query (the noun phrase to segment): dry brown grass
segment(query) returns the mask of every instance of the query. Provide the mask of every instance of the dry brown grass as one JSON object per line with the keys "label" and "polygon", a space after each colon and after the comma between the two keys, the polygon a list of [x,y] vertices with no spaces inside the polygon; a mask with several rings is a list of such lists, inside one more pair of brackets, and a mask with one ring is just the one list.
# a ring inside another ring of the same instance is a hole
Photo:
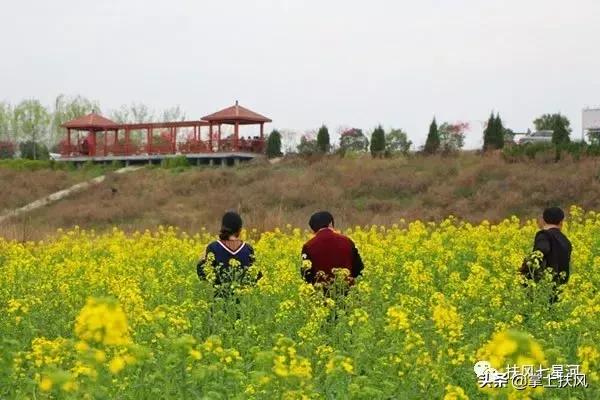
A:
{"label": "dry brown grass", "polygon": [[0,214],[3,210],[16,208],[74,184],[81,180],[81,175],[65,171],[57,171],[48,169],[44,170],[28,171],[21,171],[8,168],[0,168]]}
{"label": "dry brown grass", "polygon": [[[146,169],[123,175],[110,175],[103,184],[0,227],[0,235],[20,239],[38,239],[60,228],[67,228],[74,225],[102,230],[115,225],[127,230],[153,229],[158,225],[175,225],[188,232],[195,232],[203,227],[216,231],[222,211],[236,209],[242,213],[247,227],[265,230],[288,224],[305,227],[308,216],[317,209],[329,209],[334,213],[340,227],[376,224],[390,224],[402,218],[436,220],[451,214],[473,222],[485,219],[496,221],[511,216],[534,217],[547,205],[556,204],[566,207],[574,203],[589,209],[597,209],[600,196],[599,162],[591,159],[575,162],[570,160],[553,163],[538,162],[507,164],[496,155],[484,157],[469,154],[456,158],[438,157],[384,160],[327,158],[320,160],[288,159],[275,165],[259,163],[224,169],[192,169],[179,173],[157,169]],[[112,195],[112,186],[119,191]]]}

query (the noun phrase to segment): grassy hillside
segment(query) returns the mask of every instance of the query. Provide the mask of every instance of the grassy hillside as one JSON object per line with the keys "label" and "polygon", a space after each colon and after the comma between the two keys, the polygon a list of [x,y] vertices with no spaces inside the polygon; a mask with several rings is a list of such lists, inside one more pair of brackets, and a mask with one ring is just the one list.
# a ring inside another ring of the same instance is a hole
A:
{"label": "grassy hillside", "polygon": [[0,160],[0,214],[7,210],[17,208],[43,197],[78,183],[103,174],[108,171],[114,170],[119,166],[104,166],[88,164],[78,169],[71,165],[58,163],[50,161],[37,161],[16,159],[12,160]]}
{"label": "grassy hillside", "polygon": [[0,213],[3,211],[20,207],[28,203],[70,186],[84,180],[91,178],[93,176],[86,173],[60,170],[43,169],[37,170],[18,170],[11,168],[0,168]]}
{"label": "grassy hillside", "polygon": [[[340,227],[374,224],[390,224],[401,219],[438,220],[450,214],[472,221],[490,220],[495,221],[511,216],[534,217],[545,205],[556,204],[564,206],[575,204],[592,209],[600,208],[600,163],[592,158],[579,161],[563,160],[558,163],[537,161],[514,163],[506,163],[497,155],[483,157],[473,154],[464,154],[457,158],[439,157],[373,160],[367,157],[356,159],[327,158],[319,160],[290,159],[273,165],[261,161],[234,168],[192,168],[182,171],[146,169],[123,175],[110,175],[104,183],[56,204],[0,226],[0,234],[20,239],[39,238],[62,227],[78,226],[103,230],[117,224],[125,229],[151,229],[161,224],[178,226],[189,233],[205,228],[215,230],[222,212],[228,209],[238,209],[244,216],[247,227],[263,230],[288,224],[305,227],[308,216],[317,209],[329,209],[334,213]],[[16,205],[18,199],[39,197],[40,193],[60,188],[70,182],[73,172],[55,171],[37,171],[43,175],[10,175],[12,189],[0,194],[0,204]],[[17,176],[24,184],[16,183]]]}

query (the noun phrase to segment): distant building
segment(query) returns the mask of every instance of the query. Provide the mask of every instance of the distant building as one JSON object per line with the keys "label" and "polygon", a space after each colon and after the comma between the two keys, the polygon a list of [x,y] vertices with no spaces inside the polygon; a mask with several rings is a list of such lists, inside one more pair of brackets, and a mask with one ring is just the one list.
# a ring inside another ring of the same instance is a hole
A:
{"label": "distant building", "polygon": [[585,139],[586,135],[591,141],[600,142],[600,107],[589,107],[583,109],[582,116],[582,134]]}

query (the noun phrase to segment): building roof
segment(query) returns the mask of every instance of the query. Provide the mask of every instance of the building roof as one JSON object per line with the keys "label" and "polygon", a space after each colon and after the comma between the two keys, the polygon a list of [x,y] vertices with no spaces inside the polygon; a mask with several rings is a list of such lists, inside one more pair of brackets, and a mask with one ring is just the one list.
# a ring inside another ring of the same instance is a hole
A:
{"label": "building roof", "polygon": [[211,123],[216,123],[235,124],[236,122],[239,124],[255,124],[259,123],[272,122],[272,120],[262,115],[239,105],[237,101],[236,101],[235,105],[221,110],[209,115],[202,117],[202,119]]}
{"label": "building roof", "polygon": [[73,129],[98,130],[116,128],[118,124],[96,113],[93,112],[89,114],[72,120],[64,123],[62,127]]}

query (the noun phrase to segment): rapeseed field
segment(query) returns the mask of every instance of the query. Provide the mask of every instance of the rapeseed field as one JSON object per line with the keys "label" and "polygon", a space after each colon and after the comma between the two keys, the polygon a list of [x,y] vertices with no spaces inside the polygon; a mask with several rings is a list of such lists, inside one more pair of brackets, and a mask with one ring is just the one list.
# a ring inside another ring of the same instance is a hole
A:
{"label": "rapeseed field", "polygon": [[[299,272],[302,266],[299,250],[310,233],[290,226],[266,233],[247,231],[243,235],[255,247],[256,261],[250,273],[263,275],[256,285],[232,285],[230,297],[215,297],[211,283],[197,279],[195,266],[213,236],[207,232],[191,236],[172,228],[128,234],[116,229],[105,235],[73,228],[43,242],[19,243],[0,239],[0,399],[468,399],[489,398],[600,399],[600,214],[572,207],[565,231],[573,243],[572,274],[557,303],[549,306],[549,282],[525,288],[517,272],[537,230],[536,221],[521,221],[515,217],[496,224],[468,224],[451,217],[439,223],[403,222],[388,226],[357,227],[343,231],[355,241],[365,263],[364,274],[347,295],[324,296],[321,290],[304,283]],[[510,364],[543,366],[579,364],[588,386],[505,388],[480,387],[473,367],[481,359],[500,371]]]}

